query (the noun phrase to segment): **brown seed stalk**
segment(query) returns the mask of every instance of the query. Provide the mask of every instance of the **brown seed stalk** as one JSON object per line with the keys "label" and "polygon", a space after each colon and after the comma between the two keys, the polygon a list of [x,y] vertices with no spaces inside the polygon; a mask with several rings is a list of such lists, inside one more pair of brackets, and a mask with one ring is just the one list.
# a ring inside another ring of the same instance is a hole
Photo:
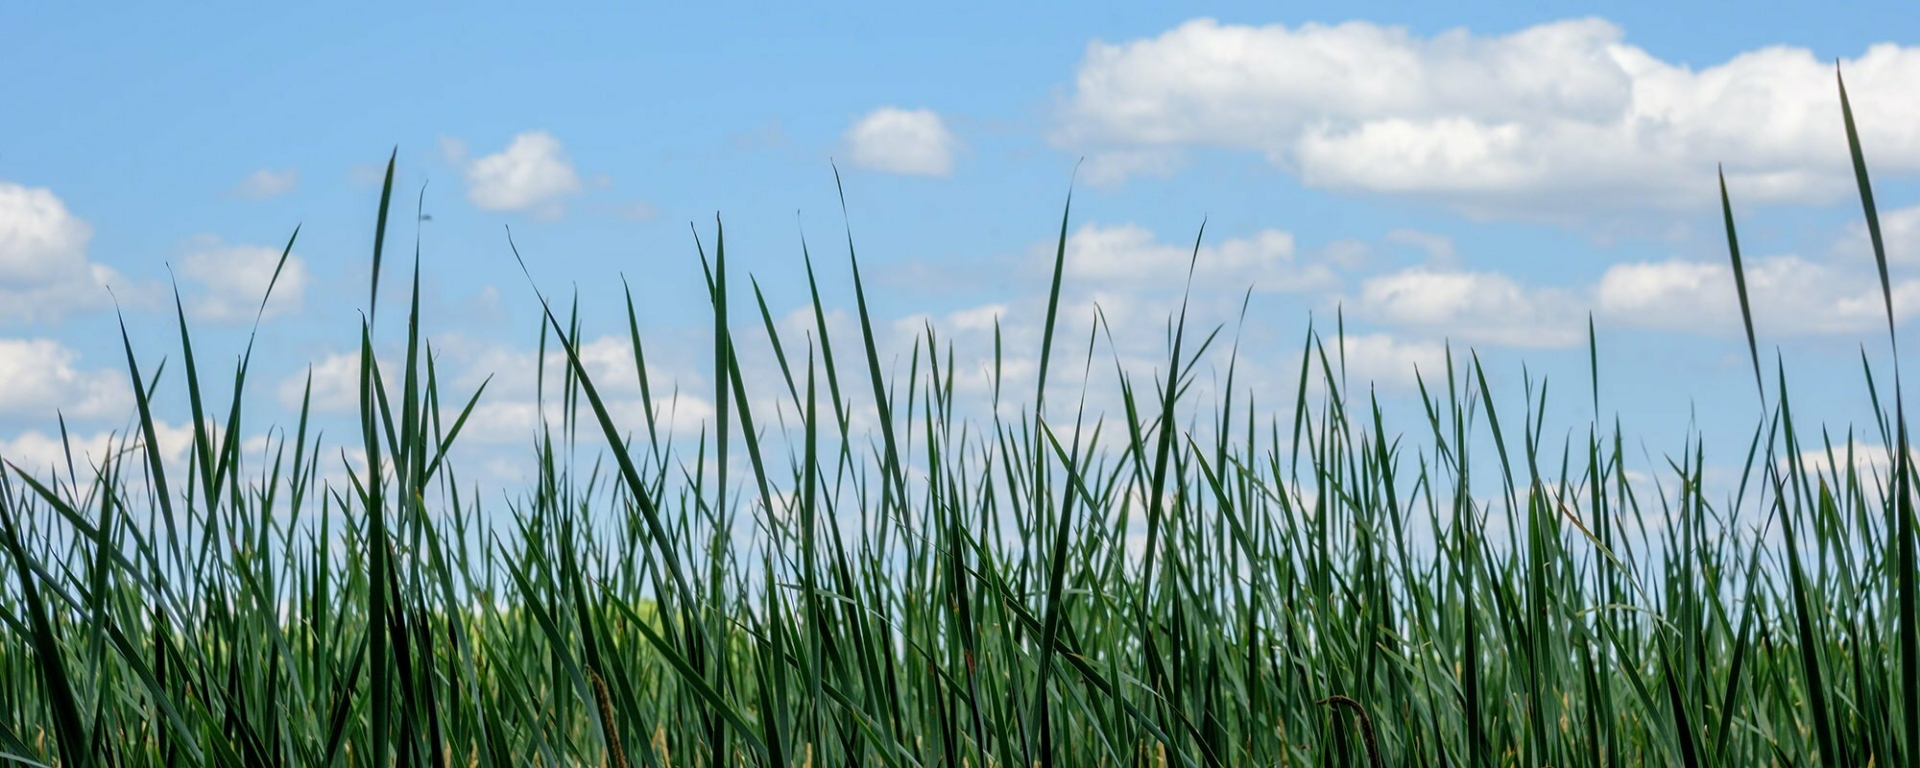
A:
{"label": "brown seed stalk", "polygon": [[1344,695],[1335,694],[1316,702],[1322,705],[1343,706],[1353,710],[1361,729],[1363,741],[1367,750],[1370,765],[1374,768],[1384,768],[1384,764],[1380,756],[1371,720],[1363,706],[1357,701]]}

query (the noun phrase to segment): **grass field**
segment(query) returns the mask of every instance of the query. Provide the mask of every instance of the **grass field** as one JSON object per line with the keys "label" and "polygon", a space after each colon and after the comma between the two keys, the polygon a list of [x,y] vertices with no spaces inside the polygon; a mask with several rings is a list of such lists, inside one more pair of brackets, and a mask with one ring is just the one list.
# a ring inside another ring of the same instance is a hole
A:
{"label": "grass field", "polygon": [[[418,260],[401,363],[379,370],[371,321],[361,327],[360,463],[344,483],[321,482],[323,454],[305,411],[259,468],[242,464],[244,356],[230,378],[196,365],[184,311],[168,365],[125,345],[140,425],[110,457],[48,474],[12,466],[0,482],[0,755],[20,765],[784,765],[1899,766],[1919,762],[1912,467],[1897,367],[1861,360],[1877,417],[1857,443],[1793,421],[1787,370],[1768,371],[1751,326],[1731,202],[1722,197],[1757,389],[1753,441],[1716,458],[1742,469],[1731,498],[1708,498],[1702,445],[1677,446],[1651,486],[1628,478],[1627,436],[1599,411],[1571,442],[1547,437],[1543,388],[1495,393],[1470,352],[1422,378],[1423,425],[1404,437],[1340,371],[1340,335],[1308,335],[1291,419],[1266,418],[1246,396],[1199,405],[1186,393],[1203,350],[1226,342],[1177,318],[1161,374],[1114,369],[1123,412],[1095,416],[1080,402],[1040,401],[1079,340],[1054,337],[1061,276],[1057,261],[1035,392],[999,392],[985,418],[958,418],[951,363],[931,330],[901,377],[884,376],[855,261],[860,337],[833,338],[821,313],[808,339],[783,338],[756,294],[754,331],[731,329],[724,238],[702,252],[714,314],[714,422],[691,447],[646,423],[617,423],[578,355],[579,323],[551,310],[543,334],[571,360],[564,378],[544,387],[567,415],[529,457],[539,479],[512,504],[484,504],[446,457],[482,392],[444,392],[419,329]],[[161,377],[183,381],[196,432],[184,469],[162,461],[150,399]],[[763,385],[786,403],[778,416],[752,410],[734,345],[770,346],[782,376]],[[1844,113],[1892,333],[1892,294],[1864,160],[1849,113]],[[376,298],[393,180],[390,163],[372,258]],[[1891,463],[1864,461],[1867,446],[1893,446]],[[636,363],[647,351],[636,320],[628,325]],[[594,462],[567,460],[576,442]]]}

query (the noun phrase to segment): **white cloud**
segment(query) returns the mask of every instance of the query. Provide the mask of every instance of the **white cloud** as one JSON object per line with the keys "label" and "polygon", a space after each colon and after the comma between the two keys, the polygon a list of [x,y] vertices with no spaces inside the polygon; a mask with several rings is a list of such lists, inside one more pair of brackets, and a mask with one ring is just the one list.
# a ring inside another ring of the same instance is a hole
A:
{"label": "white cloud", "polygon": [[[1211,239],[1200,244],[1196,263],[1193,245],[1161,242],[1151,230],[1135,224],[1108,226],[1085,224],[1073,232],[1066,243],[1066,280],[1080,287],[1178,290],[1185,282],[1190,263],[1193,267],[1194,281],[1199,285],[1238,292],[1250,287],[1264,291],[1302,291],[1331,288],[1339,278],[1326,264],[1298,259],[1293,234],[1275,229],[1263,229],[1245,238]],[[1031,261],[1050,272],[1056,253],[1057,243],[1039,243],[1032,248]]]}
{"label": "white cloud", "polygon": [[1920,204],[1891,211],[1881,218],[1883,242],[1889,262],[1909,265],[1920,264]]}
{"label": "white cloud", "polygon": [[[1880,211],[1880,221],[1884,246],[1890,265],[1920,265],[1920,205]],[[1871,264],[1874,257],[1870,238],[1864,223],[1855,223],[1850,228],[1848,235],[1837,242],[1832,254],[1835,259]]]}
{"label": "white cloud", "polygon": [[[1825,449],[1803,451],[1798,457],[1798,465],[1806,471],[1823,475],[1844,475],[1850,471],[1856,473],[1869,493],[1886,490],[1884,485],[1892,480],[1895,468],[1893,464],[1894,451],[1877,444],[1841,443],[1833,446],[1831,456]],[[1909,449],[1909,460],[1920,460],[1920,449]],[[1777,463],[1783,471],[1789,467],[1789,459],[1783,458]],[[1882,484],[1880,488],[1873,487],[1876,482]]]}
{"label": "white cloud", "polygon": [[[445,402],[443,414],[450,421],[483,382],[487,385],[459,440],[462,444],[498,445],[522,443],[536,436],[543,417],[554,426],[562,421],[559,387],[569,364],[565,353],[549,345],[545,359],[545,407],[537,404],[540,357],[536,351],[455,333],[439,336],[432,341]],[[624,429],[643,430],[645,421],[630,340],[624,335],[607,335],[587,341],[578,348],[581,361],[617,423]],[[649,364],[654,411],[663,429],[677,433],[697,430],[716,413],[711,401],[687,393],[709,386],[703,377],[661,369]],[[360,356],[356,351],[329,354],[311,365],[312,408],[317,413],[348,414],[359,412]],[[298,410],[309,381],[307,369],[282,378],[277,393],[279,402],[289,410]],[[400,360],[379,360],[390,392],[399,385]]]}
{"label": "white cloud", "polygon": [[56,341],[48,339],[0,339],[0,416],[28,418],[38,421],[50,421],[56,410],[76,419],[110,419],[126,416],[133,403],[131,388],[124,374],[110,369],[82,370],[76,367],[80,355]]}
{"label": "white cloud", "polygon": [[[1750,259],[1745,266],[1747,288],[1757,329],[1770,335],[1812,335],[1862,333],[1885,327],[1886,309],[1878,281],[1870,269],[1849,269],[1829,263],[1808,261],[1792,255]],[[1594,295],[1600,312],[1613,321],[1634,326],[1679,330],[1687,329],[1726,333],[1742,333],[1736,288],[1729,264],[1674,261],[1614,265],[1602,277]],[[1906,279],[1893,282],[1896,317],[1903,320],[1920,310],[1920,280]]]}
{"label": "white cloud", "polygon": [[[559,141],[546,131],[531,131],[516,135],[501,152],[460,163],[468,186],[468,198],[476,207],[491,211],[529,212],[541,218],[555,218],[563,214],[562,200],[581,191],[581,180]],[[443,151],[450,160],[464,160],[465,146],[455,139],[442,141]]]}
{"label": "white cloud", "polygon": [[1529,347],[1569,346],[1583,339],[1579,296],[1571,291],[1528,287],[1497,271],[1480,272],[1419,266],[1366,279],[1362,283],[1358,310],[1370,318],[1398,326],[1468,342]]}
{"label": "white cloud", "polygon": [[1087,158],[1081,170],[1087,182],[1095,187],[1108,187],[1117,186],[1128,178],[1138,176],[1170,177],[1186,163],[1182,152],[1170,148],[1115,150],[1099,152]]}
{"label": "white cloud", "polygon": [[[490,389],[475,409],[459,437],[460,444],[497,446],[525,444],[537,438],[543,424],[557,428],[564,418],[564,410],[557,398],[550,398],[543,408],[533,399],[493,397]],[[683,436],[696,434],[704,427],[710,429],[717,412],[710,400],[670,389],[657,393],[652,405],[657,425],[666,435]],[[646,416],[637,397],[603,401],[617,428],[638,435],[644,443]],[[599,426],[592,424],[592,413],[583,406],[582,416],[591,434],[599,435]]]}
{"label": "white cloud", "polygon": [[1334,241],[1327,244],[1316,257],[1321,260],[1347,270],[1357,270],[1366,266],[1372,257],[1372,249],[1366,242],[1349,238]]}
{"label": "white cloud", "polygon": [[843,140],[854,165],[878,171],[903,175],[948,176],[952,171],[956,141],[938,114],[929,109],[909,110],[892,107],[882,107],[864,116],[845,132]]}
{"label": "white cloud", "polygon": [[[489,398],[531,399],[536,393],[543,362],[536,351],[460,334],[449,334],[435,338],[435,345],[443,375],[456,391],[469,392],[492,375],[487,391]],[[577,350],[583,365],[601,393],[609,396],[639,393],[630,339],[623,334],[596,337],[580,344]],[[544,364],[547,387],[557,387],[569,364],[567,357],[550,339]],[[672,376],[649,365],[651,378],[658,383]]]}
{"label": "white cloud", "polygon": [[[1411,332],[1474,343],[1527,347],[1573,347],[1585,342],[1585,318],[1590,311],[1602,327],[1621,327],[1725,336],[1743,334],[1735,284],[1729,264],[1676,260],[1614,264],[1595,283],[1575,289],[1529,285],[1501,272],[1420,266],[1363,279],[1357,308],[1362,317]],[[1885,328],[1886,310],[1877,276],[1869,265],[1845,265],[1788,255],[1750,258],[1745,265],[1746,281],[1757,333],[1763,336],[1796,337],[1873,333]],[[1892,285],[1897,322],[1920,314],[1920,279],[1896,276]]]}
{"label": "white cloud", "polygon": [[369,163],[354,163],[347,170],[347,181],[355,187],[380,187],[384,183],[386,169],[384,165],[377,165]]}
{"label": "white cloud", "polygon": [[0,284],[15,285],[47,282],[63,277],[77,264],[84,264],[86,247],[92,233],[91,227],[68,211],[62,201],[49,190],[41,188],[27,188],[16,184],[0,182]]}
{"label": "white cloud", "polygon": [[[282,249],[251,245],[228,245],[213,237],[202,237],[192,242],[180,268],[180,275],[200,287],[187,298],[188,310],[198,317],[219,322],[250,322],[258,311],[280,261]],[[309,276],[303,260],[297,255],[289,254],[264,312],[265,317],[296,312],[302,307]]]}
{"label": "white cloud", "polygon": [[[1624,42],[1624,31],[1606,20],[1590,18],[1549,23],[1496,37],[1455,29],[1430,37],[1364,22],[1253,27],[1195,19],[1153,38],[1089,45],[1054,139],[1068,148],[1101,152],[1212,147],[1255,152],[1314,187],[1430,196],[1480,215],[1568,215],[1608,208],[1712,206],[1715,163],[1724,162],[1735,194],[1751,202],[1825,201],[1849,191],[1850,175],[1832,67],[1805,49],[1769,46],[1697,71]],[[1920,102],[1907,97],[1907,85],[1920,78],[1920,49],[1881,44],[1843,63],[1869,161],[1882,173],[1920,172]]]}
{"label": "white cloud", "polygon": [[256,200],[270,199],[292,191],[298,184],[299,174],[297,169],[291,168],[281,171],[263,168],[255,171],[244,179],[231,190],[231,194],[247,199]]}
{"label": "white cloud", "polygon": [[1458,261],[1457,249],[1452,239],[1444,235],[1409,229],[1396,229],[1387,233],[1384,239],[1389,242],[1412,246],[1425,254],[1429,264],[1439,267],[1453,267]]}
{"label": "white cloud", "polygon": [[645,201],[634,201],[614,206],[611,211],[614,216],[620,219],[630,221],[650,221],[658,217],[660,212],[657,206]]}
{"label": "white cloud", "polygon": [[[1193,279],[1195,307],[1231,323],[1245,289],[1298,294],[1317,306],[1343,305],[1353,316],[1394,334],[1397,344],[1413,344],[1446,339],[1470,345],[1561,349],[1585,344],[1590,313],[1602,328],[1630,328],[1722,336],[1741,333],[1732,273],[1725,263],[1676,259],[1613,264],[1594,276],[1545,286],[1499,270],[1476,266],[1447,236],[1412,230],[1393,230],[1372,244],[1344,239],[1303,253],[1289,232],[1263,229],[1242,238],[1210,238],[1202,243]],[[1193,251],[1192,241],[1163,240],[1143,226],[1085,224],[1069,234],[1060,318],[1077,323],[1100,308],[1115,334],[1146,333],[1176,311]],[[1885,327],[1885,308],[1871,260],[1852,253],[1845,258],[1811,260],[1796,256],[1749,257],[1746,274],[1758,332],[1777,338],[1872,334]],[[1056,243],[1032,243],[1018,263],[922,264],[912,282],[954,292],[991,290],[968,281],[980,272],[1023,274],[1041,288],[1053,265]],[[1043,291],[947,317],[934,324],[950,337],[970,319],[1000,317],[1009,335],[1038,333],[1037,319],[1045,310]],[[1920,315],[1920,278],[1897,259],[1892,276],[1898,322]],[[1421,264],[1358,276],[1382,242],[1417,251]],[[908,341],[932,315],[917,315],[898,329]],[[1889,223],[1888,240],[1893,245],[1899,224]],[[1904,222],[1905,212],[1896,212],[1887,221]]]}
{"label": "white cloud", "polygon": [[1405,391],[1416,389],[1419,375],[1433,381],[1445,376],[1447,351],[1443,343],[1431,341],[1407,341],[1385,334],[1369,334],[1347,335],[1338,347],[1332,338],[1325,340],[1327,353],[1337,362],[1343,349],[1350,385],[1363,387],[1369,382],[1388,388]]}
{"label": "white cloud", "polygon": [[[57,468],[60,475],[66,475],[67,447],[59,437],[37,430],[28,430],[10,438],[0,439],[0,458],[38,476],[46,470]],[[89,468],[100,464],[112,453],[121,455],[121,460],[142,461],[136,453],[129,459],[126,452],[142,450],[144,445],[142,433],[137,429],[131,433],[100,432],[91,434],[71,434],[70,439],[74,464],[83,484],[88,482]],[[181,466],[192,443],[192,430],[189,422],[175,425],[162,421],[155,421],[155,435],[166,471],[171,477],[184,470]]]}
{"label": "white cloud", "polygon": [[441,136],[438,140],[438,146],[444,160],[449,166],[462,167],[468,163],[468,148],[465,142],[457,137],[447,136]]}
{"label": "white cloud", "polygon": [[[37,477],[41,477],[48,470],[57,468],[57,474],[64,477],[68,445],[57,436],[35,430],[28,430],[11,438],[0,440],[0,459],[5,461]],[[102,460],[126,437],[104,432],[89,436],[70,436],[76,472],[84,473],[91,464]]]}
{"label": "white cloud", "polygon": [[89,261],[86,250],[93,231],[87,223],[70,212],[61,199],[47,189],[26,187],[0,180],[0,321],[33,322],[54,319],[76,310],[94,308],[105,304],[111,299],[104,287],[120,277],[113,269]]}
{"label": "white cloud", "polygon": [[278,388],[278,400],[288,410],[297,412],[306,394],[310,375],[311,379],[311,407],[317,413],[357,413],[359,408],[360,382],[360,357],[357,351],[331,354],[314,363],[307,369],[283,379]]}

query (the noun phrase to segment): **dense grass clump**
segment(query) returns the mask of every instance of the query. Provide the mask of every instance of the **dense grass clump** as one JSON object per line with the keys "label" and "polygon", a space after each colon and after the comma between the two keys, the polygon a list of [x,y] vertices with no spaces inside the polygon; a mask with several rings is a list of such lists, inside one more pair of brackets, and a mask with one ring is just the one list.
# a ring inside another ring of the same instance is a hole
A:
{"label": "dense grass clump", "polygon": [[[361,326],[360,450],[344,483],[320,482],[321,450],[305,413],[257,471],[242,468],[241,405],[250,356],[241,356],[223,415],[206,399],[183,313],[178,336],[194,441],[183,468],[162,460],[150,400],[160,377],[126,344],[140,427],[111,455],[46,475],[11,465],[0,482],[0,756],[25,765],[892,765],[1896,766],[1918,762],[1912,466],[1896,365],[1887,390],[1867,371],[1878,441],[1895,459],[1874,472],[1843,442],[1797,428],[1784,377],[1765,377],[1747,318],[1761,413],[1733,495],[1707,498],[1704,448],[1691,440],[1647,483],[1628,478],[1624,436],[1595,410],[1589,429],[1557,446],[1546,438],[1543,386],[1509,403],[1470,355],[1422,378],[1425,430],[1390,434],[1378,403],[1343,386],[1338,337],[1308,333],[1291,420],[1262,419],[1227,367],[1219,400],[1197,407],[1187,389],[1213,334],[1189,333],[1180,314],[1159,375],[1115,369],[1122,413],[1096,417],[1081,403],[1047,403],[1066,229],[1064,217],[1031,411],[995,385],[987,417],[957,417],[952,358],[929,329],[900,377],[885,377],[855,262],[860,338],[834,338],[818,308],[806,341],[783,337],[756,294],[763,331],[735,336],[723,237],[701,254],[714,313],[714,419],[696,443],[615,419],[579,354],[580,325],[547,311],[543,332],[570,361],[552,395],[568,415],[537,444],[537,482],[514,502],[489,506],[445,459],[483,392],[446,400],[420,327],[418,259],[400,367],[380,369],[371,318]],[[778,414],[752,409],[735,345],[768,344],[778,363]],[[1845,117],[1884,290],[1887,266],[1851,113]],[[375,300],[392,183],[391,162],[373,254]],[[629,334],[646,398],[645,347],[629,300]],[[586,468],[566,459],[578,442],[604,457]],[[1727,232],[1736,276],[1741,263],[1728,201]]]}

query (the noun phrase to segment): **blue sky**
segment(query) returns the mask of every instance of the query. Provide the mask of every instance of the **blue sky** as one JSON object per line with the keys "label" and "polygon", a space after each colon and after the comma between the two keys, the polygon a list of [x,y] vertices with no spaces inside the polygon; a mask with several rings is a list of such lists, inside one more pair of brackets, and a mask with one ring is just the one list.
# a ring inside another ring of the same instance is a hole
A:
{"label": "blue sky", "polygon": [[[1654,454],[1677,449],[1690,419],[1735,453],[1756,408],[1718,218],[1712,171],[1725,162],[1754,282],[1762,347],[1784,355],[1805,414],[1837,425],[1866,422],[1859,353],[1887,364],[1884,322],[1841,135],[1832,62],[1845,66],[1886,222],[1903,333],[1920,304],[1920,19],[1887,3],[1808,12],[1729,3],[1623,6],[1337,3],[1047,9],[1024,4],[942,15],[890,6],[771,11],[755,7],[330,9],[326,14],[144,7],[109,15],[63,4],[0,9],[0,102],[10,106],[0,126],[0,455],[45,466],[57,410],[85,440],[126,426],[132,407],[113,313],[116,295],[145,367],[178,356],[167,281],[177,279],[204,363],[238,355],[267,269],[297,224],[296,263],[260,330],[249,431],[285,422],[310,365],[324,419],[346,408],[383,162],[398,147],[396,253],[421,240],[429,330],[457,386],[494,374],[471,458],[507,469],[532,435],[537,305],[506,244],[507,227],[547,293],[577,292],[607,375],[621,375],[621,276],[631,281],[661,379],[682,384],[686,414],[700,414],[708,320],[689,222],[710,246],[718,213],[735,275],[757,275],[775,315],[790,321],[808,307],[799,257],[803,232],[819,266],[830,311],[852,307],[843,229],[851,225],[889,356],[905,356],[923,315],[955,342],[964,370],[979,370],[998,316],[1021,360],[1032,357],[1050,250],[1070,183],[1075,187],[1066,311],[1071,331],[1102,307],[1115,331],[1114,355],[1152,374],[1193,239],[1207,222],[1193,301],[1201,323],[1233,323],[1245,289],[1255,289],[1241,345],[1245,386],[1267,403],[1290,403],[1305,322],[1345,318],[1350,367],[1417,430],[1411,370],[1433,370],[1446,344],[1477,350],[1518,408],[1522,369],[1551,378],[1563,429],[1587,423],[1586,317],[1599,328],[1603,401]],[[162,419],[186,423],[177,380]],[[844,178],[850,214],[842,218],[831,162]],[[405,273],[393,270],[383,298],[397,298]],[[758,329],[742,301],[733,323]],[[412,222],[416,197],[432,221]]]}

